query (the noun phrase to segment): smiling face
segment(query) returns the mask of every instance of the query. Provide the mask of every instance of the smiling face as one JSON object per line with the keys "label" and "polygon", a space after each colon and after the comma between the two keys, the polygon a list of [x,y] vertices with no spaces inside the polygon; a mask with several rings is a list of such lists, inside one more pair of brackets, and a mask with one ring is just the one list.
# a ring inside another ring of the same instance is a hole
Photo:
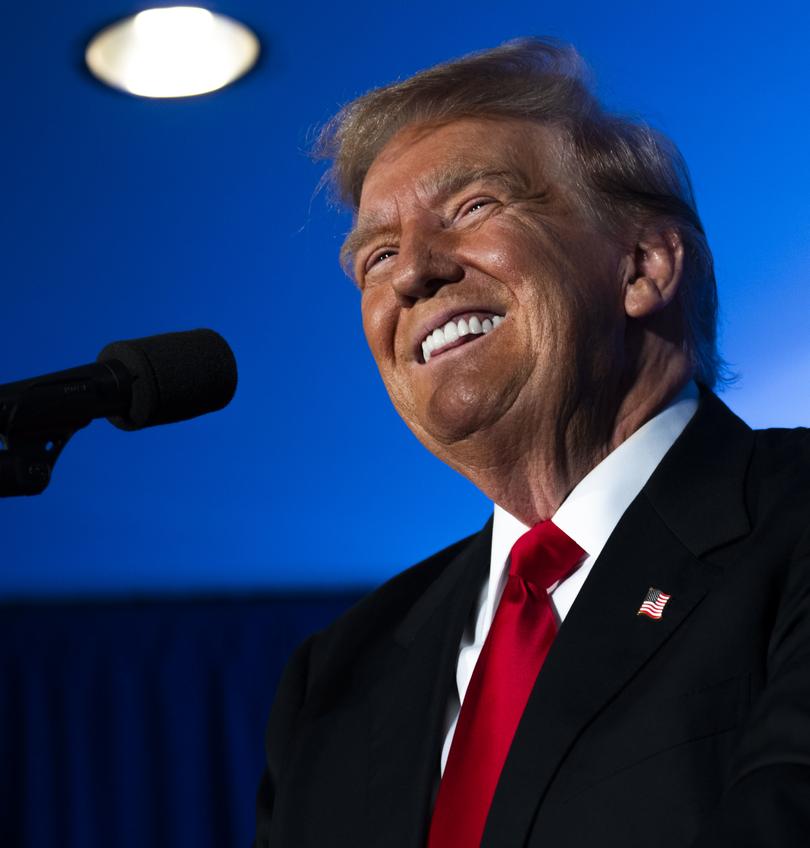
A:
{"label": "smiling face", "polygon": [[593,418],[598,398],[616,387],[621,376],[624,327],[620,249],[593,225],[578,205],[563,166],[560,140],[553,129],[520,119],[462,119],[438,126],[410,126],[397,133],[375,159],[363,183],[356,226],[346,245],[361,292],[364,331],[385,385],[400,415],[430,450],[464,473],[470,463],[507,462],[507,454],[522,455],[537,438],[569,451],[569,431],[579,418]]}

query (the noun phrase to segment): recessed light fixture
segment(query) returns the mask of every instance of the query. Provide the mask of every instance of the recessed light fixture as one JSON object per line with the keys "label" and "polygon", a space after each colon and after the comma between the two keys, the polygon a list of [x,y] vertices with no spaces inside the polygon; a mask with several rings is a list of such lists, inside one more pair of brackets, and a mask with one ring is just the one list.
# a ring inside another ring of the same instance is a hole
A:
{"label": "recessed light fixture", "polygon": [[92,39],[85,52],[85,60],[92,73],[106,84],[140,96],[155,98],[170,98],[194,96],[219,89],[245,74],[255,63],[259,54],[259,41],[253,32],[235,20],[199,7],[177,6],[148,9],[105,28]]}

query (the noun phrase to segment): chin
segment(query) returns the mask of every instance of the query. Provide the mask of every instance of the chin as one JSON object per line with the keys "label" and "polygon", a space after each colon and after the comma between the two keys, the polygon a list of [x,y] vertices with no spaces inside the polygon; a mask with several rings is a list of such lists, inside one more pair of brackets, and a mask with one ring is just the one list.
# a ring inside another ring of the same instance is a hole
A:
{"label": "chin", "polygon": [[510,405],[509,398],[494,392],[482,392],[478,387],[472,388],[462,384],[433,393],[425,406],[421,429],[439,444],[448,445],[467,440],[476,434],[487,430],[497,423]]}

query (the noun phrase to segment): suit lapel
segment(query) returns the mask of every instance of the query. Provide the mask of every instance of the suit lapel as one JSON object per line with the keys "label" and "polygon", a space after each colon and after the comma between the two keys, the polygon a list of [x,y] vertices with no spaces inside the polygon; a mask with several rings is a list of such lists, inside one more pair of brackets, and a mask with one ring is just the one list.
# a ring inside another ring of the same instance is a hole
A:
{"label": "suit lapel", "polygon": [[454,684],[458,650],[463,631],[489,568],[491,541],[490,521],[461,553],[453,560],[411,611],[396,632],[394,649],[387,658],[385,674],[368,699],[371,734],[370,770],[367,791],[368,829],[365,837],[358,844],[388,848],[422,848],[425,842],[433,792],[439,773],[439,763],[447,706]]}
{"label": "suit lapel", "polygon": [[[557,770],[582,731],[688,619],[690,614],[721,576],[721,569],[698,557],[747,532],[748,524],[741,488],[752,444],[752,432],[711,395],[704,397],[700,409],[613,532],[563,624],[542,669],[518,729],[493,800],[482,844],[486,848],[511,848],[525,844],[539,806]],[[672,595],[659,621],[636,614],[650,586]]]}
{"label": "suit lapel", "polygon": [[[646,498],[639,498],[633,503],[600,556],[564,622],[541,671],[514,740],[494,798],[482,844],[486,847],[523,845],[538,806],[560,764],[582,730],[677,629],[709,589],[717,576],[716,569],[701,564],[669,535]],[[636,615],[649,587],[659,588],[671,596],[659,621]]]}

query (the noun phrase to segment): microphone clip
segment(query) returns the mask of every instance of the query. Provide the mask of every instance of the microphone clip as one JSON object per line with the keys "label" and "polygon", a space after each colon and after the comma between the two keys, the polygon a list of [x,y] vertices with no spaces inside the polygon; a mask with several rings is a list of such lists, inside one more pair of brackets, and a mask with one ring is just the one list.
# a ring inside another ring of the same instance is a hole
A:
{"label": "microphone clip", "polygon": [[[85,423],[70,430],[36,433],[19,433],[11,436],[0,434],[0,497],[24,496],[41,494],[48,486],[55,463],[64,447],[75,432],[90,423],[89,419]],[[3,403],[0,401],[0,417],[3,413]]]}
{"label": "microphone clip", "polygon": [[128,397],[130,381],[118,363],[81,366],[41,377],[0,386],[0,497],[41,494],[49,484],[55,463],[66,444],[75,433],[89,424],[97,414],[112,414],[120,409],[120,386],[123,382],[127,389],[124,398]]}

